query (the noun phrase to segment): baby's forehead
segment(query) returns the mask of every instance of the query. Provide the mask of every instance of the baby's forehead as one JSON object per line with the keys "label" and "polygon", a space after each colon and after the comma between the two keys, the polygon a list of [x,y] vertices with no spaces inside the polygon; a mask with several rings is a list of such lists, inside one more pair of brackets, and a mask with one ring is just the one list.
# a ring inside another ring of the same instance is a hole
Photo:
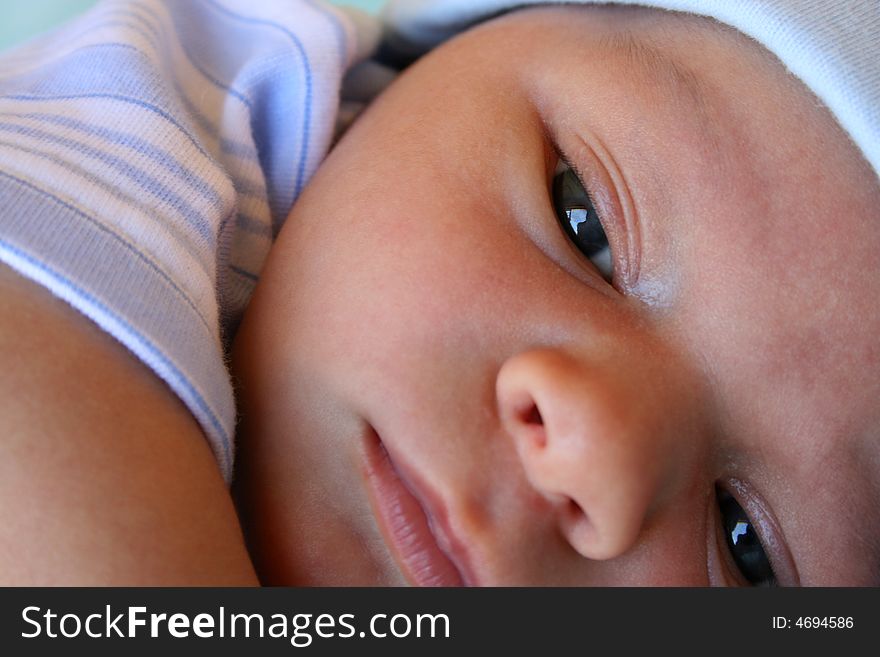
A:
{"label": "baby's forehead", "polygon": [[[782,0],[769,0],[759,3],[732,3],[725,0],[619,0],[610,6],[600,0],[571,0],[565,7],[587,10],[606,21],[622,17],[631,25],[660,24],[675,19],[691,20],[698,17],[704,23],[735,32],[745,39],[759,43],[809,88],[831,111],[846,133],[850,135],[876,172],[880,173],[880,42],[874,30],[866,30],[865,25],[880,23],[880,7],[875,0],[853,0],[849,2],[824,3],[821,8]],[[425,51],[467,28],[512,11],[557,4],[552,0],[476,0],[466,3],[451,3],[444,0],[389,0],[384,15],[392,50],[411,54]],[[586,34],[581,47],[589,48],[592,44]]]}

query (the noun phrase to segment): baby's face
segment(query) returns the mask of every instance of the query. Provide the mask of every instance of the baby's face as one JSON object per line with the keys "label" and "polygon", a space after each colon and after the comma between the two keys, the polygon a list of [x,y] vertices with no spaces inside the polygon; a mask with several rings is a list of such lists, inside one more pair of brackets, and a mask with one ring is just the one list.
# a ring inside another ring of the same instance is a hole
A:
{"label": "baby's face", "polygon": [[[644,10],[547,8],[519,11],[472,30],[419,62],[379,99],[336,148],[296,205],[275,247],[237,341],[234,360],[243,414],[237,491],[257,568],[266,582],[301,584],[705,584],[709,583],[854,584],[877,583],[880,446],[880,225],[878,180],[826,111],[768,55],[739,35],[703,21]],[[599,218],[610,245],[614,280],[607,283],[558,217]],[[592,201],[573,202],[553,189],[560,155],[576,170]]]}

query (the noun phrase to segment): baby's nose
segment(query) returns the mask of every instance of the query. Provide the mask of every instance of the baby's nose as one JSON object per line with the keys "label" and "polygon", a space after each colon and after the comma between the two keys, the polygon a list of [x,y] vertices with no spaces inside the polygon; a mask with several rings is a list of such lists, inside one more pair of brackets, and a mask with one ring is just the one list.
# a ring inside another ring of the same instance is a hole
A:
{"label": "baby's nose", "polygon": [[496,388],[501,422],[514,441],[528,481],[556,508],[560,530],[575,550],[588,559],[612,559],[626,552],[636,541],[647,516],[671,496],[695,470],[693,460],[700,451],[701,438],[690,409],[695,408],[689,392],[677,373],[667,373],[653,359],[625,353],[618,358],[592,359],[560,349],[539,349],[521,352],[504,363],[498,375]]}

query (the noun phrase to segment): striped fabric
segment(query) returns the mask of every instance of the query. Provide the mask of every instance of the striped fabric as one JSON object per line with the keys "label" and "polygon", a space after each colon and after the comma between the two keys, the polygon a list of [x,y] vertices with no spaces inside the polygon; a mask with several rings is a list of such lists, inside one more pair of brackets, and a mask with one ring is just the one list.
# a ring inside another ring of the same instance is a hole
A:
{"label": "striped fabric", "polygon": [[363,53],[354,21],[319,0],[107,0],[70,25],[0,56],[0,260],[70,303],[135,353],[181,397],[204,429],[227,482],[232,474],[235,407],[225,357],[227,343],[254,288],[269,247],[293,203],[327,151],[333,134],[342,75]]}

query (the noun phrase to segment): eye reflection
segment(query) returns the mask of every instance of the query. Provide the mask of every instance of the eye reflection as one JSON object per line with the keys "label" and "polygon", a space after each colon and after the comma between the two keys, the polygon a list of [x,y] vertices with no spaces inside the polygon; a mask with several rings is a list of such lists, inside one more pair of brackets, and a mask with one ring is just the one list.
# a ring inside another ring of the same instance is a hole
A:
{"label": "eye reflection", "polygon": [[569,221],[572,230],[577,234],[580,225],[588,220],[590,210],[582,208],[576,208],[574,209],[567,209],[565,213]]}
{"label": "eye reflection", "polygon": [[746,522],[738,521],[736,525],[731,533],[731,538],[733,545],[737,545],[739,538],[748,534],[750,525]]}

